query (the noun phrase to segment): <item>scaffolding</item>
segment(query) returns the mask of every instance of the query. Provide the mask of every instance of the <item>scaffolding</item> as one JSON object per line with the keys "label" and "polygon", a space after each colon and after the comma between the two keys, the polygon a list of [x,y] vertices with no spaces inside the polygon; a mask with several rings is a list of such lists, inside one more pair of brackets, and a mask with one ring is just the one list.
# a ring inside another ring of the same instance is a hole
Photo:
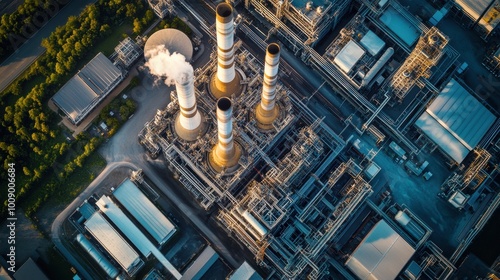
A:
{"label": "scaffolding", "polygon": [[439,31],[436,27],[432,27],[424,36],[420,37],[416,46],[407,58],[401,67],[397,70],[389,84],[393,94],[401,102],[405,97],[409,91],[415,84],[421,88],[426,84],[418,80],[421,78],[430,78],[430,69],[437,64],[443,53],[444,48],[448,42],[448,37]]}

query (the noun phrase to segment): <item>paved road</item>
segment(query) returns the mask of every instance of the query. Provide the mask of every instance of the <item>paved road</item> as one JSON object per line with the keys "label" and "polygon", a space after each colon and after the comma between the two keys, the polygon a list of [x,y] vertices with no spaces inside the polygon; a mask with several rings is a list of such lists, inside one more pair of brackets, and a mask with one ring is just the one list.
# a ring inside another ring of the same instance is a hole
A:
{"label": "paved road", "polygon": [[68,218],[71,213],[84,202],[85,199],[92,195],[94,191],[107,176],[114,170],[119,167],[128,167],[134,170],[138,170],[136,166],[128,162],[114,162],[107,165],[106,167],[94,181],[81,193],[78,196],[74,201],[57,216],[52,225],[51,232],[51,238],[55,245],[58,249],[65,257],[77,270],[80,276],[81,276],[85,279],[94,279],[81,265],[74,257],[68,249],[64,246],[60,236],[63,222]]}
{"label": "paved road", "polygon": [[77,0],[70,2],[63,8],[27,41],[0,65],[0,91],[2,91],[12,82],[42,54],[46,51],[41,45],[42,39],[47,37],[54,31],[56,27],[65,24],[70,15],[78,15],[88,4],[96,2],[93,0]]}

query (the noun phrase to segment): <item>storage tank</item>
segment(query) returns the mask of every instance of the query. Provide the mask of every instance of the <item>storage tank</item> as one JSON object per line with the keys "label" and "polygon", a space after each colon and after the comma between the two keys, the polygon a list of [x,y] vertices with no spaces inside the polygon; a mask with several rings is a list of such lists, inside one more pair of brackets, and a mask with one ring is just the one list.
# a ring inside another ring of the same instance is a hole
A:
{"label": "storage tank", "polygon": [[87,252],[98,264],[105,272],[108,276],[109,277],[113,279],[117,277],[119,273],[118,269],[110,263],[108,259],[103,256],[99,250],[87,239],[81,233],[76,236],[75,240],[81,245],[83,249],[87,251]]}

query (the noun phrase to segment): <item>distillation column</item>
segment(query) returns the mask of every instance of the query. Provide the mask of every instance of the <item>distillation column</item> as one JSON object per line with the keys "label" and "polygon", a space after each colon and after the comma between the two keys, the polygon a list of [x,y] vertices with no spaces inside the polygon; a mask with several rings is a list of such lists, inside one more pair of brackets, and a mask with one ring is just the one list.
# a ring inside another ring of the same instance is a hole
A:
{"label": "distillation column", "polygon": [[233,139],[232,109],[231,99],[222,96],[217,102],[217,109],[216,113],[217,117],[218,135],[218,142],[212,150],[209,156],[209,163],[215,171],[219,173],[223,171],[231,171],[231,167],[236,167],[241,155],[241,148]]}
{"label": "distillation column", "polygon": [[277,84],[280,53],[280,49],[279,45],[275,43],[272,43],[267,46],[264,69],[263,86],[261,97],[261,102],[257,105],[255,113],[258,127],[265,130],[272,129],[272,124],[279,114],[279,107],[275,105],[276,90]]}
{"label": "distillation column", "polygon": [[197,108],[194,87],[194,80],[192,68],[191,71],[183,74],[179,82],[177,79],[175,82],[180,111],[175,120],[175,131],[179,137],[187,141],[193,141],[197,139],[197,137],[202,135],[205,131],[206,126],[204,121],[204,117]]}
{"label": "distillation column", "polygon": [[215,75],[213,75],[209,86],[210,91],[215,98],[230,97],[233,95],[239,96],[242,90],[241,77],[239,73],[235,70],[234,61],[234,29],[233,10],[230,4],[224,3],[220,3],[216,9],[216,22],[217,44],[217,71]]}

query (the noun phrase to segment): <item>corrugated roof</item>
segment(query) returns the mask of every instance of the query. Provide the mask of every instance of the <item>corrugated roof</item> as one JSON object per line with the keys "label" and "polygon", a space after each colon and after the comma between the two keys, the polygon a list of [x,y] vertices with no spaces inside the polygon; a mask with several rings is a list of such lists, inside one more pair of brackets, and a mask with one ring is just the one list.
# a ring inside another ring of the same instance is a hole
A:
{"label": "corrugated roof", "polygon": [[92,235],[121,266],[125,271],[130,272],[140,261],[139,255],[137,253],[116,231],[104,218],[99,212],[95,212],[85,223],[85,227]]}
{"label": "corrugated roof", "polygon": [[460,163],[466,157],[470,150],[474,149],[495,121],[496,117],[474,97],[463,87],[456,80],[452,79],[450,81],[427,109],[420,117],[415,124],[447,154],[457,162]]}
{"label": "corrugated roof", "polygon": [[158,243],[162,244],[168,240],[176,231],[175,227],[158,209],[137,187],[133,182],[127,179],[113,192],[114,196],[127,210],[148,232]]}
{"label": "corrugated roof", "polygon": [[395,279],[400,272],[409,260],[415,251],[412,247],[383,220],[380,220],[372,229],[353,253],[346,263],[346,265],[355,275],[361,279],[368,279],[372,280],[379,279],[383,280],[388,279]]}
{"label": "corrugated roof", "polygon": [[391,6],[389,6],[379,19],[392,31],[406,44],[410,46],[418,39],[421,33],[417,27],[416,27],[395,9]]}
{"label": "corrugated roof", "polygon": [[373,32],[370,30],[361,38],[360,43],[372,56],[376,56],[384,47],[386,43]]}
{"label": "corrugated roof", "polygon": [[229,280],[259,280],[263,279],[246,261],[230,276]]}
{"label": "corrugated roof", "polygon": [[144,256],[148,257],[152,253],[160,263],[172,273],[172,275],[178,279],[182,276],[180,274],[177,270],[151,242],[123,212],[108,196],[103,196],[95,203],[99,208],[133,244]]}
{"label": "corrugated roof", "polygon": [[94,105],[110,91],[112,86],[116,85],[116,82],[122,78],[122,72],[105,56],[101,53],[99,53],[61,88],[52,98],[55,104],[68,115],[74,123],[78,122],[83,116],[89,112],[89,108]]}
{"label": "corrugated roof", "polygon": [[491,2],[496,1],[494,0],[455,0],[454,2],[457,4],[470,15],[473,19],[477,20],[480,16],[486,9]]}
{"label": "corrugated roof", "polygon": [[350,40],[342,49],[336,56],[334,60],[335,64],[341,68],[345,73],[349,73],[352,68],[359,60],[363,56],[365,52],[354,40]]}

